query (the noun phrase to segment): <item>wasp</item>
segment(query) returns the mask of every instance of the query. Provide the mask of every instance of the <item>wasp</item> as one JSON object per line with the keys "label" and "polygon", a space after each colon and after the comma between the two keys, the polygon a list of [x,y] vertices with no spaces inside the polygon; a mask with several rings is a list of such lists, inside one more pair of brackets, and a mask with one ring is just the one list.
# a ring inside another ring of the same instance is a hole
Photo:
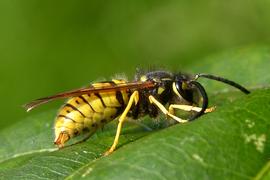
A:
{"label": "wasp", "polygon": [[[65,98],[69,98],[65,104],[61,108],[56,118],[54,127],[55,135],[54,143],[60,148],[64,147],[64,144],[70,139],[86,132],[88,133],[84,140],[88,138],[99,129],[111,121],[118,118],[118,123],[115,137],[112,145],[109,150],[105,152],[105,155],[111,154],[116,149],[123,124],[129,116],[134,119],[147,115],[151,117],[156,117],[159,113],[163,113],[168,117],[180,123],[185,123],[193,120],[208,112],[212,112],[214,108],[208,108],[208,97],[204,87],[196,80],[203,78],[219,81],[234,87],[246,94],[250,93],[246,88],[230,80],[220,77],[208,74],[201,74],[191,75],[180,73],[173,73],[166,71],[153,71],[149,72],[137,72],[133,81],[128,81],[124,79],[115,79],[108,81],[94,83],[87,87],[65,92],[51,96],[35,100],[25,105],[27,112],[40,105],[56,99]],[[192,114],[186,118],[182,118],[175,114],[175,110],[181,110]]]}

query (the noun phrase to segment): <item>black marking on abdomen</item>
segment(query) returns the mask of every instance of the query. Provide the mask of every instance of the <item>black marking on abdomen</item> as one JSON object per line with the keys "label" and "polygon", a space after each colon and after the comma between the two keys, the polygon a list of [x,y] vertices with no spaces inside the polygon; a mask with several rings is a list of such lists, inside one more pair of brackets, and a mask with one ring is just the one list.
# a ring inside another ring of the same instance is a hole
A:
{"label": "black marking on abdomen", "polygon": [[125,106],[125,104],[122,93],[120,91],[116,91],[116,98],[118,102],[119,102],[121,106]]}
{"label": "black marking on abdomen", "polygon": [[89,132],[91,130],[87,127],[85,127],[81,130],[84,132]]}
{"label": "black marking on abdomen", "polygon": [[[116,98],[120,105],[123,106],[125,105],[122,93],[120,92],[122,91],[116,90]],[[113,87],[117,85],[115,82],[111,81],[109,82]]]}
{"label": "black marking on abdomen", "polygon": [[76,136],[80,133],[79,132],[76,128],[74,131],[74,136]]}
{"label": "black marking on abdomen", "polygon": [[103,107],[107,107],[104,102],[100,94],[98,93],[94,93],[94,95],[98,97],[100,100],[103,106]]}
{"label": "black marking on abdomen", "polygon": [[66,119],[68,119],[75,123],[77,123],[75,120],[65,115],[60,115],[62,114],[58,115],[58,117],[62,117]]}
{"label": "black marking on abdomen", "polygon": [[[78,96],[79,98],[83,100],[83,102],[89,105],[90,109],[94,112],[96,112],[89,102],[82,96]],[[89,95],[89,97],[90,97],[90,96]]]}
{"label": "black marking on abdomen", "polygon": [[64,106],[66,106],[69,107],[78,112],[84,117],[86,117],[79,109],[72,105],[68,103]]}
{"label": "black marking on abdomen", "polygon": [[101,122],[102,123],[106,123],[108,121],[106,119],[102,119]]}
{"label": "black marking on abdomen", "polygon": [[123,113],[125,107],[117,107],[117,109],[116,107],[117,111],[115,115],[115,117],[112,117],[110,118],[114,118]]}

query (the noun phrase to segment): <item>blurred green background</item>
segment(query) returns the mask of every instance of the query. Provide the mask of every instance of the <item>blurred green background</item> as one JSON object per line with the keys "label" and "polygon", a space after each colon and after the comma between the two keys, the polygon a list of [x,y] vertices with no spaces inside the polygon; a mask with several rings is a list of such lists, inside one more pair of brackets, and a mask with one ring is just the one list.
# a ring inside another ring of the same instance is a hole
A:
{"label": "blurred green background", "polygon": [[[96,0],[88,1],[41,1],[29,0],[25,1],[13,0],[0,0],[0,76],[1,112],[0,129],[30,115],[22,109],[21,105],[33,99],[80,87],[86,85],[92,81],[103,77],[109,79],[116,73],[126,73],[131,80],[136,67],[163,66],[173,70],[184,71],[190,71],[193,63],[197,63],[207,56],[234,48],[259,44],[268,44],[270,40],[270,0],[230,0],[226,1],[204,0],[174,0],[166,1],[152,0],[144,1],[140,0],[132,1],[117,0],[113,1]],[[53,102],[30,113],[35,114],[50,108],[59,106],[62,102]]]}

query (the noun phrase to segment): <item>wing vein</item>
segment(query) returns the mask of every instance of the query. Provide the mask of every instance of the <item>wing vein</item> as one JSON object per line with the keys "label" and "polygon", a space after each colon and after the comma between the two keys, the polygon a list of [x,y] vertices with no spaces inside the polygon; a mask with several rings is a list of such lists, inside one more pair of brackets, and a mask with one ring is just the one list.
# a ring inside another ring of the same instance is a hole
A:
{"label": "wing vein", "polygon": [[50,101],[63,98],[74,97],[86,94],[100,93],[105,92],[112,92],[124,90],[144,89],[145,88],[152,88],[156,86],[156,83],[152,81],[147,81],[143,82],[137,81],[136,82],[132,82],[120,83],[113,86],[112,85],[108,85],[101,87],[94,87],[92,86],[84,88],[74,90],[61,93],[51,96],[38,99],[26,104],[23,106],[26,110],[27,112],[41,105],[49,102]]}

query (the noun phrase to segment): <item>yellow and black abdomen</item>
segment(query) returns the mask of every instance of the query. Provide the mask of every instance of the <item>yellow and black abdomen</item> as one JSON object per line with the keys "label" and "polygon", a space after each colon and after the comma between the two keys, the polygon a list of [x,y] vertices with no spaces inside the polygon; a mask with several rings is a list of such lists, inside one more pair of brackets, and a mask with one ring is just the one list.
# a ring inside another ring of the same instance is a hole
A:
{"label": "yellow and black abdomen", "polygon": [[[84,130],[88,131],[93,132],[102,127],[107,123],[116,118],[120,114],[122,113],[128,101],[129,93],[125,91],[118,91],[116,90],[114,91],[98,93],[86,94],[76,97],[69,99],[66,103],[60,110],[55,123],[55,145],[63,146],[66,141],[71,138],[82,133]],[[95,88],[98,88],[108,86],[113,86],[119,83],[126,83],[122,80],[114,80],[109,82],[97,83],[91,85]]]}

